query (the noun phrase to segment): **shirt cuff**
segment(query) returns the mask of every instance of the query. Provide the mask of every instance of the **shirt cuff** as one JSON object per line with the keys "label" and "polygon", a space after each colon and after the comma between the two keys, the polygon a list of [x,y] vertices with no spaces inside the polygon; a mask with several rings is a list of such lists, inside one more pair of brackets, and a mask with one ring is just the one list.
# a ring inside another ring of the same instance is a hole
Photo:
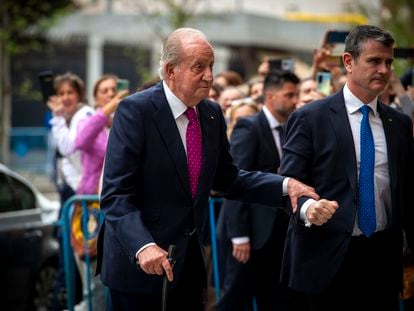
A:
{"label": "shirt cuff", "polygon": [[300,219],[304,222],[306,227],[310,227],[312,225],[310,221],[308,219],[306,215],[306,213],[311,204],[315,203],[317,201],[313,199],[307,199],[303,204],[300,209]]}
{"label": "shirt cuff", "polygon": [[243,237],[236,237],[231,239],[232,243],[234,244],[241,245],[239,244],[249,243],[250,241],[249,237],[247,236]]}
{"label": "shirt cuff", "polygon": [[282,195],[284,196],[288,195],[288,183],[290,179],[290,177],[286,177],[283,181],[282,188]]}
{"label": "shirt cuff", "polygon": [[148,243],[141,247],[136,253],[135,257],[138,261],[138,254],[146,248],[150,246],[156,245],[156,243],[152,242],[150,243]]}

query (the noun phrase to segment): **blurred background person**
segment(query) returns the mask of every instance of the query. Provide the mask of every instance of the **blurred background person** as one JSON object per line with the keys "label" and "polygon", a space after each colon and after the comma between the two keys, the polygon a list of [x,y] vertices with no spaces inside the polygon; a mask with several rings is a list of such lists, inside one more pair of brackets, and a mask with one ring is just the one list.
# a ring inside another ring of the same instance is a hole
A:
{"label": "blurred background person", "polygon": [[[95,84],[93,90],[95,113],[79,122],[75,143],[75,150],[80,152],[82,172],[81,178],[76,193],[80,195],[85,194],[98,194],[99,186],[109,133],[109,131],[115,111],[122,97],[128,94],[128,90],[124,89],[117,92],[117,77],[113,75],[103,75]],[[99,228],[99,204],[92,203],[88,205],[88,232],[89,236],[88,245],[88,254],[91,260],[91,274],[94,305],[102,305],[104,302],[103,294],[104,290],[101,282],[93,277],[96,265],[96,245]],[[82,219],[83,215],[81,206],[77,204],[72,212],[72,246],[77,255],[75,256],[81,275],[84,289],[87,289],[86,268],[85,263],[79,259],[84,259],[85,253],[85,248],[84,235],[82,229]]]}
{"label": "blurred background person", "polygon": [[233,101],[230,108],[229,109],[229,122],[227,128],[227,134],[229,139],[230,139],[232,132],[233,129],[238,120],[241,118],[256,114],[256,113],[260,111],[259,105],[254,101],[250,98],[246,98],[242,99]]}
{"label": "blurred background person", "polygon": [[257,69],[257,71],[258,75],[264,78],[268,75],[270,67],[269,64],[269,58],[268,56],[264,56],[262,61],[259,65]]}
{"label": "blurred background person", "polygon": [[[222,295],[217,305],[218,311],[249,310],[254,296],[256,299],[258,310],[305,310],[302,299],[280,282],[279,279],[286,232],[290,217],[284,212],[258,204],[249,204],[225,199],[218,221],[217,232],[221,255],[222,287]],[[299,79],[295,74],[285,71],[269,73],[264,82],[264,107],[260,112],[251,116],[239,119],[234,128],[230,140],[231,153],[236,164],[242,169],[278,173],[284,140],[284,134],[283,127],[289,116],[295,109],[298,99],[298,89]]]}
{"label": "blurred background person", "polygon": [[393,72],[386,86],[379,96],[380,100],[385,104],[389,105],[389,106],[398,110],[406,114],[412,118],[414,108],[413,94],[411,86],[407,86],[410,88],[406,91],[401,81],[394,72]]}
{"label": "blurred background person", "polygon": [[79,135],[76,136],[75,145],[75,149],[80,151],[81,158],[82,172],[81,180],[76,192],[78,194],[98,194],[98,189],[109,133],[109,128],[111,124],[114,113],[121,99],[128,94],[129,90],[120,90],[118,93],[116,87],[118,77],[111,75],[103,75],[95,84],[93,89],[94,105],[96,110],[94,114],[80,122],[78,130]]}
{"label": "blurred background person", "polygon": [[[57,157],[56,166],[57,175],[56,185],[60,196],[61,208],[67,199],[74,195],[79,185],[82,173],[79,152],[75,152],[75,141],[77,133],[77,129],[80,122],[93,114],[93,109],[86,104],[84,82],[76,75],[67,71],[65,74],[56,76],[54,80],[55,96],[51,96],[47,104],[51,111],[53,116],[50,121],[54,143],[56,147]],[[63,255],[61,246],[59,272],[54,286],[55,300],[55,304],[54,309],[59,310],[61,307],[66,305],[66,295],[65,274],[63,266]],[[76,302],[81,299],[82,286],[77,286],[78,291]],[[61,231],[57,229],[57,239],[62,247],[62,240]]]}
{"label": "blurred background person", "polygon": [[56,96],[51,96],[47,104],[52,112],[53,116],[50,121],[53,136],[57,150],[61,157],[60,165],[58,165],[59,178],[57,183],[62,205],[70,196],[74,195],[79,185],[81,174],[80,154],[75,151],[75,143],[79,123],[90,116],[94,113],[93,108],[85,104],[85,89],[83,81],[76,75],[71,73],[67,73],[55,77],[55,83],[54,81]]}
{"label": "blurred background person", "polygon": [[235,87],[226,87],[228,88],[224,88],[220,95],[218,102],[218,103],[221,107],[223,114],[225,117],[227,124],[229,120],[229,113],[228,109],[230,108],[232,101],[244,98],[247,96],[241,90]]}
{"label": "blurred background person", "polygon": [[215,102],[218,102],[219,100],[220,95],[224,88],[219,84],[217,83],[213,83],[210,89],[208,99],[209,99]]}
{"label": "blurred background person", "polygon": [[262,77],[253,77],[255,78],[251,78],[248,82],[248,96],[253,99],[256,103],[260,105],[263,104],[263,94],[264,78]]}
{"label": "blurred background person", "polygon": [[214,79],[214,83],[216,83],[220,85],[224,88],[232,86],[235,87],[240,85],[244,82],[242,76],[241,78],[240,74],[235,71],[231,70],[226,70],[215,75]]}
{"label": "blurred background person", "polygon": [[299,100],[296,106],[296,110],[297,109],[315,100],[323,98],[324,96],[323,94],[317,91],[317,84],[316,80],[310,77],[305,79],[304,79],[300,82],[299,89]]}

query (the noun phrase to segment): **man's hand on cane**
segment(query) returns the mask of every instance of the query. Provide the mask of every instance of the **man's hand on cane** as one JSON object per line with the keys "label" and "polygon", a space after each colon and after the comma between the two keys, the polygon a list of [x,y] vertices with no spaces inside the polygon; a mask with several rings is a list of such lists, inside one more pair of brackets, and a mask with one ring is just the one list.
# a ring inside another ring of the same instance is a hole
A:
{"label": "man's hand on cane", "polygon": [[151,245],[146,248],[139,253],[137,258],[140,266],[143,271],[148,274],[163,275],[164,271],[170,283],[173,279],[173,271],[172,266],[170,262],[167,257],[168,255],[167,251],[164,250],[156,245]]}

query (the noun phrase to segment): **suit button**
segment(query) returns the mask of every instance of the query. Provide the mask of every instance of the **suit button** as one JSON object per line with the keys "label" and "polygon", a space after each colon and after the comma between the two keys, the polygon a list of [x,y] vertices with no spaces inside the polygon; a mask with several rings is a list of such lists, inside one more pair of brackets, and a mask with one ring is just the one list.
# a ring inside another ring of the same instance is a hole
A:
{"label": "suit button", "polygon": [[184,233],[184,236],[189,237],[193,235],[196,231],[196,229],[194,229],[190,231]]}

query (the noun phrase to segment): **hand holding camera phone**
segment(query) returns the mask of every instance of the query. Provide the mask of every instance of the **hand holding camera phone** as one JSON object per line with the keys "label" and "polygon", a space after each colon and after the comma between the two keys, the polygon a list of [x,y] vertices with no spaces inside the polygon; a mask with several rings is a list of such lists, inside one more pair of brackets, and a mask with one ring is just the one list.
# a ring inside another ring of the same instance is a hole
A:
{"label": "hand holding camera phone", "polygon": [[276,71],[281,71],[279,70],[285,71],[289,71],[293,73],[295,72],[295,68],[293,59],[287,58],[283,58],[285,59],[269,59],[269,72]]}
{"label": "hand holding camera phone", "polygon": [[129,90],[129,84],[130,86],[129,80],[125,79],[117,79],[117,83],[116,86],[117,92],[119,92],[123,90]]}
{"label": "hand holding camera phone", "polygon": [[331,73],[329,72],[318,72],[316,77],[317,87],[317,91],[325,95],[326,96],[330,95],[331,91]]}
{"label": "hand holding camera phone", "polygon": [[327,44],[332,46],[331,53],[332,57],[340,57],[344,51],[345,47],[345,42],[346,38],[350,31],[332,30],[327,32],[326,37],[326,41],[325,41]]}
{"label": "hand holding camera phone", "polygon": [[335,30],[331,30],[327,32],[326,39],[326,43],[344,43],[348,34],[349,34],[349,31]]}
{"label": "hand holding camera phone", "polygon": [[39,73],[38,76],[41,90],[43,99],[43,102],[46,104],[51,96],[55,95],[54,84],[54,75],[52,71],[48,70],[49,71],[44,71]]}

